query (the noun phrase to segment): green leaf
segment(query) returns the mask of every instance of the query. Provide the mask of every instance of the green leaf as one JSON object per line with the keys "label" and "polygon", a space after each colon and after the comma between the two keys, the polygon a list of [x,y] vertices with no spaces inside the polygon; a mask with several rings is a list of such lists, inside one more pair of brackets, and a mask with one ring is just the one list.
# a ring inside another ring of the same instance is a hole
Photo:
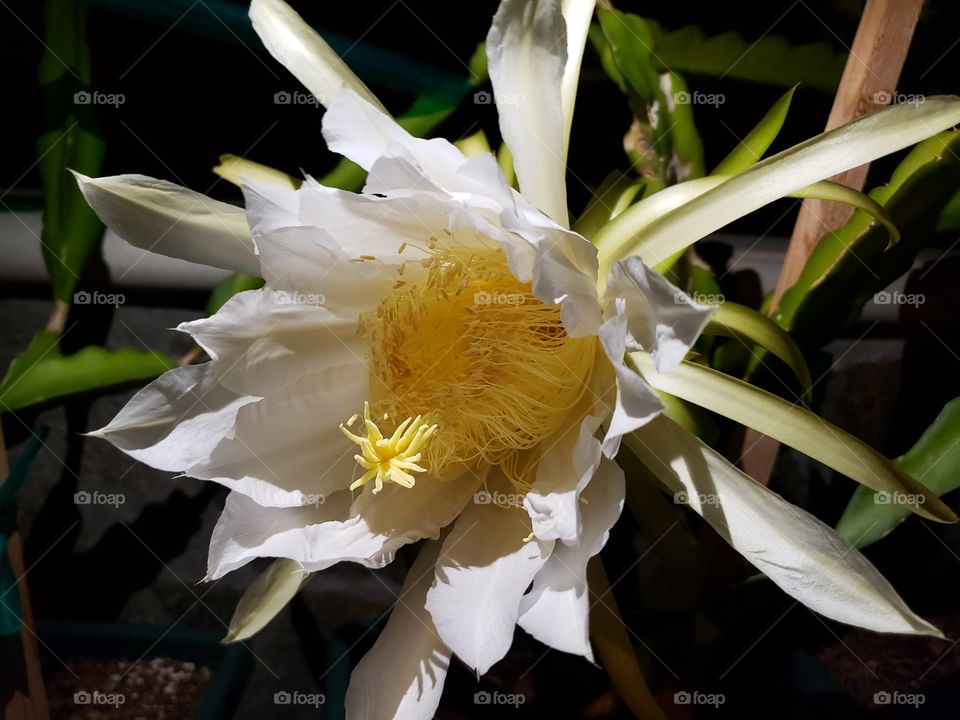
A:
{"label": "green leaf", "polygon": [[878,491],[899,493],[912,502],[906,506],[916,513],[934,521],[956,522],[957,516],[923,485],[902,470],[894,463],[855,437],[805,409],[747,383],[709,368],[685,361],[668,373],[658,374],[648,354],[640,352],[627,354],[628,361],[655,388],[698,405],[758,431],[806,454],[863,485]]}
{"label": "green leaf", "polygon": [[[648,265],[655,266],[707,235],[769,203],[834,175],[922,141],[960,121],[960,98],[952,96],[929,97],[921,106],[896,105],[866,116],[834,130],[822,134],[755,164],[741,174],[732,177],[652,221],[648,217],[637,226],[627,212],[606,226],[597,239],[602,270],[627,255],[638,254]],[[701,178],[690,183],[704,183],[709,178]]]}
{"label": "green leaf", "polygon": [[812,383],[810,373],[802,352],[791,336],[767,316],[751,308],[733,302],[724,302],[718,306],[704,331],[708,335],[713,334],[738,339],[749,345],[757,345],[767,350],[780,359],[791,369],[801,384],[805,399],[809,401],[809,393]]}
{"label": "green leaf", "polygon": [[[923,482],[929,489],[940,497],[960,487],[960,397],[949,402],[912,448],[895,461],[903,471]],[[898,501],[898,496],[890,494],[878,494],[865,487],[857,487],[836,528],[839,534],[858,548],[864,547],[877,541],[889,534],[910,515],[910,511]]]}
{"label": "green leaf", "polygon": [[679,167],[675,171],[677,182],[704,176],[705,172],[704,152],[702,140],[696,128],[693,111],[693,104],[688,102],[679,102],[679,98],[689,97],[688,86],[685,80],[675,73],[665,73],[661,78],[661,87],[666,86],[665,93],[667,100],[667,120],[669,124],[672,155],[675,160],[674,165]]}
{"label": "green leaf", "polygon": [[11,411],[69,395],[126,383],[151,379],[176,366],[176,361],[155,352],[126,349],[111,351],[95,346],[89,346],[72,355],[64,356],[58,351],[58,333],[46,331],[38,334],[24,352],[13,360],[6,375],[0,383],[0,411]]}
{"label": "green leaf", "polygon": [[264,286],[265,282],[262,278],[240,273],[236,273],[229,276],[218,284],[212,291],[206,307],[206,312],[208,316],[215,314],[225,303],[237,293],[260,288]]}
{"label": "green leaf", "polygon": [[[105,149],[90,102],[90,58],[85,39],[86,5],[76,0],[47,0],[44,11],[45,23],[44,53],[40,65],[40,88],[44,114],[37,144],[38,166],[44,190],[44,208],[41,238],[44,261],[51,279],[54,298],[64,302],[70,301],[77,281],[89,257],[97,248],[102,237],[103,226],[84,200],[72,177],[67,172],[68,167],[88,175],[97,175],[101,166]],[[86,93],[87,103],[76,101],[80,93]]]}
{"label": "green leaf", "polygon": [[846,53],[835,50],[824,42],[792,46],[783,38],[775,35],[766,35],[755,41],[748,40],[736,33],[731,32],[709,38],[697,26],[689,26],[673,31],[666,31],[653,21],[648,21],[653,37],[654,60],[665,69],[680,72],[735,79],[786,87],[800,84],[833,94],[836,90],[846,62]]}
{"label": "green leaf", "polygon": [[230,621],[228,632],[222,642],[226,643],[242,641],[252,636],[264,627],[280,612],[311,578],[313,574],[303,570],[299,563],[286,558],[280,558],[273,561],[269,567],[246,589],[238,604]]}
{"label": "green leaf", "polygon": [[859,211],[840,229],[823,237],[809,257],[795,285],[785,292],[775,313],[774,318],[806,347],[817,347],[829,340],[858,318],[866,302],[911,268],[918,252],[935,235],[937,218],[960,184],[960,131],[948,131],[926,140],[911,151],[895,170],[889,183],[870,192],[870,197],[885,208],[892,221],[901,231],[903,238],[896,246],[889,248],[885,231],[876,225],[868,215]]}
{"label": "green leaf", "polygon": [[613,9],[599,8],[597,14],[601,29],[611,51],[611,57],[617,69],[628,85],[644,100],[649,103],[655,100],[661,93],[659,85],[659,72],[654,68],[651,53],[654,43],[654,38],[647,21],[637,15],[621,12]]}
{"label": "green leaf", "polygon": [[694,122],[692,104],[681,99],[689,95],[684,79],[673,72],[661,72],[653,56],[653,38],[649,21],[636,15],[600,7],[597,12],[600,31],[592,30],[590,37],[601,56],[601,62],[610,77],[628,96],[635,120],[624,146],[632,163],[642,177],[659,180],[664,185],[702,176],[704,172],[703,147]]}
{"label": "green leaf", "polygon": [[771,108],[760,121],[717,166],[710,174],[714,175],[734,175],[745,170],[760,160],[779,134],[785,120],[797,85],[786,92]]}
{"label": "green leaf", "polygon": [[936,228],[937,232],[954,232],[960,228],[960,191],[957,191],[944,208],[938,220]]}

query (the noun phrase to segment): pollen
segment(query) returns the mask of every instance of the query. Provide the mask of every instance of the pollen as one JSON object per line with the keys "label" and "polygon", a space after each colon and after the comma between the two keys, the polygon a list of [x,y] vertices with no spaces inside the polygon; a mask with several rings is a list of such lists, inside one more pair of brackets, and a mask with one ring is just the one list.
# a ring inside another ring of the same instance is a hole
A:
{"label": "pollen", "polygon": [[[519,282],[510,271],[504,252],[490,241],[491,248],[451,247],[456,237],[430,238],[423,258],[405,263],[405,283],[392,285],[377,308],[360,316],[359,334],[370,343],[370,403],[377,413],[385,412],[392,418],[411,418],[400,437],[428,417],[443,429],[434,435],[423,429],[423,439],[433,436],[428,444],[421,443],[409,453],[421,456],[433,479],[451,479],[482,466],[499,466],[519,490],[528,489],[536,471],[542,442],[567,424],[586,389],[596,356],[595,337],[573,338],[566,334],[558,305],[544,303],[533,294],[530,283]],[[380,476],[374,465],[360,464],[367,469],[361,481]],[[363,455],[366,463],[380,463],[379,457]],[[395,474],[403,482],[413,477]]]}
{"label": "pollen", "polygon": [[392,435],[386,437],[371,418],[369,403],[365,403],[363,418],[366,435],[360,436],[348,430],[346,425],[340,424],[340,430],[345,436],[361,448],[361,453],[353,457],[365,472],[350,485],[350,490],[354,490],[373,480],[375,484],[372,492],[377,495],[388,481],[407,488],[413,487],[416,481],[413,473],[422,473],[428,470],[418,464],[422,456],[421,450],[436,431],[438,426],[424,422],[421,416],[409,417],[397,426]]}

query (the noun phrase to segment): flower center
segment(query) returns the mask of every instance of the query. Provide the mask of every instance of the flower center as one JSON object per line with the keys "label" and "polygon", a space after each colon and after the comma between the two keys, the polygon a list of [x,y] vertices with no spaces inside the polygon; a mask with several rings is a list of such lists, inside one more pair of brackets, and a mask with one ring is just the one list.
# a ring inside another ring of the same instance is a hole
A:
{"label": "flower center", "polygon": [[[341,423],[340,428],[343,434],[353,442],[360,446],[362,453],[354,456],[359,465],[367,471],[349,486],[351,491],[375,479],[374,495],[381,491],[385,482],[390,481],[408,488],[415,484],[414,472],[423,472],[427,470],[417,464],[421,457],[420,449],[436,430],[438,426],[421,422],[421,416],[404,420],[389,438],[385,437],[370,416],[369,403],[365,403],[363,421],[367,434],[363,437],[354,434]],[[357,420],[355,416],[348,421],[347,426],[351,425]]]}
{"label": "flower center", "polygon": [[[429,418],[432,429],[424,431],[414,451],[433,476],[452,477],[482,464],[499,465],[515,485],[528,488],[537,464],[537,445],[563,425],[585,391],[595,355],[595,337],[569,338],[562,324],[559,306],[545,304],[533,295],[529,283],[520,283],[510,272],[502,250],[448,249],[433,252],[426,260],[407,262],[407,271],[384,296],[378,308],[360,317],[360,334],[370,342],[371,406],[389,418],[415,418],[398,426],[402,438],[416,426],[428,427],[420,418]],[[366,425],[375,446],[380,432]],[[362,464],[369,480],[374,467]]]}

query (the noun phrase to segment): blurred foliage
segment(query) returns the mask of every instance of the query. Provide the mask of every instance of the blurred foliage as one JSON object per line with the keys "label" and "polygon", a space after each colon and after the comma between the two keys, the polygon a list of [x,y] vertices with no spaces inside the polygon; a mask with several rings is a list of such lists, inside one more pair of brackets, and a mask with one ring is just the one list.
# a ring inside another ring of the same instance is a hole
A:
{"label": "blurred foliage", "polygon": [[86,41],[86,5],[78,0],[47,0],[44,13],[46,31],[44,40],[45,48],[40,64],[39,78],[43,108],[42,132],[37,141],[37,155],[44,193],[42,243],[44,260],[51,279],[53,294],[58,301],[69,302],[78,279],[90,255],[98,249],[104,227],[85,201],[68,169],[88,175],[98,175],[105,150],[105,143],[99,131],[94,113],[90,85],[90,56]]}
{"label": "blurred foliage", "polygon": [[[936,493],[941,496],[960,487],[960,397],[949,402],[912,448],[895,461],[903,470],[919,480]],[[864,487],[858,486],[837,525],[837,532],[856,547],[865,547],[883,538],[891,532],[912,513],[902,500],[894,495],[875,493]]]}
{"label": "blurred foliage", "polygon": [[910,269],[919,253],[935,236],[938,219],[960,185],[960,131],[949,131],[935,136],[916,146],[896,168],[887,184],[874,189],[868,194],[886,209],[903,238],[890,248],[887,230],[866,213],[859,211],[841,228],[824,236],[809,258],[797,282],[784,295],[773,317],[806,347],[820,347],[858,319],[866,301]]}
{"label": "blurred foliage", "polygon": [[149,380],[176,366],[175,360],[152,351],[141,351],[128,348],[112,351],[96,346],[87,346],[73,355],[62,355],[59,349],[59,334],[45,330],[37,335],[25,351],[12,362],[0,385],[0,411],[12,411],[65,396],[127,383]]}

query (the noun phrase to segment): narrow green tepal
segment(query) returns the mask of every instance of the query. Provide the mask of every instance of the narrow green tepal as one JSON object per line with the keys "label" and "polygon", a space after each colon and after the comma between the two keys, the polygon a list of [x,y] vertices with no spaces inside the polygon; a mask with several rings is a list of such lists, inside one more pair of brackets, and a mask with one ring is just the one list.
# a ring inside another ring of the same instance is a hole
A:
{"label": "narrow green tepal", "polygon": [[658,373],[650,356],[642,352],[627,353],[627,362],[655,389],[673,395],[761,432],[801,452],[877,492],[894,494],[901,498],[908,509],[928,519],[951,523],[959,521],[956,514],[933,493],[914,477],[854,436],[805,409],[754,386],[715,370],[685,361],[667,373]]}
{"label": "narrow green tepal", "polygon": [[94,114],[95,100],[101,93],[90,89],[90,56],[85,37],[86,6],[78,0],[47,0],[45,7],[45,51],[40,61],[39,78],[43,110],[43,124],[37,143],[38,165],[44,189],[44,204],[42,238],[44,260],[51,280],[54,298],[69,303],[78,279],[91,253],[97,248],[103,232],[102,224],[86,203],[67,169],[73,169],[87,175],[98,175],[106,146],[97,128]]}
{"label": "narrow green tepal", "polygon": [[[899,467],[940,497],[960,487],[960,397],[949,402],[910,450],[895,461]],[[910,515],[911,511],[896,493],[878,493],[862,486],[857,488],[836,527],[837,533],[860,549],[879,540],[891,532]]]}
{"label": "narrow green tepal", "polygon": [[771,108],[760,121],[714,169],[711,175],[733,175],[743,171],[760,160],[775,140],[784,123],[797,86],[795,85],[786,92]]}
{"label": "narrow green tepal", "polygon": [[312,573],[305,571],[297,561],[278,557],[245,591],[238,604],[230,621],[228,632],[222,642],[227,643],[243,641],[258,632],[270,622],[310,580]]}

